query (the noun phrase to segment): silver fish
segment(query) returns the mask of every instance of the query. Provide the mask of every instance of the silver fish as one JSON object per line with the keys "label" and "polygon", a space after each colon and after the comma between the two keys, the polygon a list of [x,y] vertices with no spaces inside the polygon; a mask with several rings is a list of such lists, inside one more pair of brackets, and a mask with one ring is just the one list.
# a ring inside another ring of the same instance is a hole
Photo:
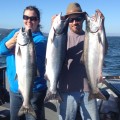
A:
{"label": "silver fish", "polygon": [[61,19],[62,17],[60,13],[54,20],[49,33],[47,45],[46,58],[46,66],[45,79],[49,80],[50,81],[50,85],[49,90],[44,100],[46,102],[50,100],[55,99],[59,101],[61,101],[61,98],[59,94],[56,89],[57,88],[57,84],[61,70],[65,57],[66,53],[67,45],[67,37],[68,23],[68,19],[63,20]]}
{"label": "silver fish", "polygon": [[85,34],[84,49],[84,60],[87,75],[89,87],[90,87],[90,94],[88,99],[90,100],[94,98],[102,99],[106,99],[104,95],[102,94],[98,88],[98,81],[101,79],[102,75],[102,70],[103,64],[105,53],[105,49],[106,37],[104,25],[104,20],[101,16],[100,13],[101,12],[97,10],[94,16],[95,17],[89,17],[87,13],[86,16],[86,30]]}
{"label": "silver fish", "polygon": [[18,116],[20,116],[24,114],[30,114],[34,116],[35,118],[36,116],[36,115],[31,105],[30,101],[32,94],[31,95],[32,91],[33,83],[35,77],[36,71],[35,73],[36,69],[36,61],[35,56],[36,58],[34,44],[33,42],[32,35],[30,28],[28,31],[26,31],[22,28],[23,29],[20,29],[17,39],[15,53],[16,69],[16,78],[18,81],[19,90],[23,97],[23,103],[18,113]]}

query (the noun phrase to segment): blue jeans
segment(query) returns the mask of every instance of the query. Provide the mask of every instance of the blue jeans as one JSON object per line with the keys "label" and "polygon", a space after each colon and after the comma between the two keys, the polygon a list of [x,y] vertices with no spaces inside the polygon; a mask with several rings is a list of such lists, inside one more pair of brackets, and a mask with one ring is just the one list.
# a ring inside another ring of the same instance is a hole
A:
{"label": "blue jeans", "polygon": [[61,96],[63,101],[58,105],[60,105],[58,110],[59,114],[59,120],[75,120],[76,118],[77,109],[79,109],[82,119],[83,120],[99,120],[98,110],[97,107],[97,103],[95,99],[88,101],[88,97],[89,93],[87,92],[82,93],[84,92],[79,93],[81,92],[71,92],[69,93],[62,93]]}
{"label": "blue jeans", "polygon": [[24,115],[25,116],[18,117],[18,112],[22,105],[23,101],[22,95],[20,93],[16,93],[10,92],[10,120],[44,120],[44,99],[46,94],[46,90],[43,90],[39,92],[35,92],[34,91],[33,96],[31,100],[31,104],[33,108],[34,109],[37,116],[37,119],[35,119],[32,115],[28,114]]}

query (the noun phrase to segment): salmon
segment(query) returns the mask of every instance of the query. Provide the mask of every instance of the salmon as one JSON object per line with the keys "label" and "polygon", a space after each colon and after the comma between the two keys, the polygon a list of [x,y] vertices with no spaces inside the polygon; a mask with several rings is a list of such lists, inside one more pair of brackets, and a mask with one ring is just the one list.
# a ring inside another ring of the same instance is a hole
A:
{"label": "salmon", "polygon": [[17,39],[17,41],[15,51],[16,70],[16,79],[18,80],[18,84],[19,90],[23,97],[23,103],[18,113],[19,117],[20,116],[24,114],[29,114],[33,115],[36,119],[36,115],[33,108],[32,107],[30,102],[32,95],[32,91],[33,83],[35,78],[36,72],[35,73],[36,69],[36,60],[35,49],[32,37],[32,34],[30,29],[27,31],[26,32],[23,28],[21,29],[20,29]]}
{"label": "salmon", "polygon": [[61,101],[61,98],[57,90],[57,85],[60,73],[62,68],[63,62],[64,62],[67,48],[67,39],[68,23],[68,19],[62,20],[62,17],[60,13],[54,20],[49,33],[47,45],[46,56],[46,66],[45,79],[49,80],[50,85],[49,88],[49,89],[45,98],[44,101],[47,102],[50,100],[55,100],[53,99],[60,101]]}
{"label": "salmon", "polygon": [[93,18],[88,16],[90,15],[86,14],[86,29],[85,33],[84,50],[84,55],[83,59],[85,66],[87,75],[88,83],[90,89],[89,100],[96,98],[101,99],[106,99],[104,95],[102,94],[98,88],[98,83],[102,77],[102,69],[104,60],[105,52],[106,35],[104,25],[104,19],[100,16],[100,12],[98,11],[97,10]]}

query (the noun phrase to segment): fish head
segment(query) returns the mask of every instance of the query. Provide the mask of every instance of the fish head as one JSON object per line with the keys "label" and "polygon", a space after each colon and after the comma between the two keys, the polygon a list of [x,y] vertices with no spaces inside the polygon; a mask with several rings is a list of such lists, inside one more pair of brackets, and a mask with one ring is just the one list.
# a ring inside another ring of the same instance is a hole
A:
{"label": "fish head", "polygon": [[23,28],[22,27],[19,31],[19,33],[17,37],[17,43],[22,46],[26,45],[31,41],[32,35],[31,29],[26,30]]}
{"label": "fish head", "polygon": [[95,14],[93,15],[91,16],[93,17],[88,17],[90,16],[86,15],[86,26],[87,30],[93,33],[95,33],[100,29],[103,19],[100,14],[99,11],[96,10]]}
{"label": "fish head", "polygon": [[61,13],[57,15],[53,22],[52,26],[55,32],[55,34],[62,34],[62,33],[67,31],[68,25],[68,17],[67,19],[63,19],[62,14],[63,13]]}

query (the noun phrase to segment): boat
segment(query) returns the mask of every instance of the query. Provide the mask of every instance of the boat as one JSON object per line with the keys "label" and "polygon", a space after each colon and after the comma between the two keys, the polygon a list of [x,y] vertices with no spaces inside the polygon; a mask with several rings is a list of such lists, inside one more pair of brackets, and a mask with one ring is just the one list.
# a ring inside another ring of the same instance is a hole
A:
{"label": "boat", "polygon": [[[1,78],[0,87],[0,93],[2,90],[2,94],[4,94],[4,97],[0,98],[0,120],[4,120],[5,117],[7,120],[11,119],[8,117],[10,117],[9,104],[9,86],[7,81],[6,72],[6,65],[4,65],[0,67],[0,80]],[[104,79],[104,83],[102,83],[101,88],[100,88],[105,96],[107,96],[107,98],[106,102],[108,101],[111,94],[116,98],[116,96],[119,100],[120,94],[120,87],[117,88],[113,86],[115,85],[110,83],[112,82],[111,81],[113,82],[111,83],[117,82],[117,86],[118,85],[120,86],[120,76],[104,76],[103,79]],[[55,119],[56,120],[58,119],[57,112],[57,101],[54,100],[49,102],[44,105],[45,111],[45,118],[51,120]],[[115,120],[117,120],[117,119],[119,116],[116,112],[111,112],[103,113],[101,110],[104,105],[105,101],[99,100],[98,103],[98,109],[101,119],[99,120],[103,120],[103,116],[104,118],[108,116],[112,118],[113,119],[110,120],[114,120],[113,118],[115,118]],[[79,112],[79,110],[78,110],[76,118],[76,120],[81,120]],[[120,104],[118,104],[119,106],[120,109]],[[4,115],[4,119],[3,117]],[[111,86],[113,87],[110,87]],[[109,107],[108,108],[109,110]],[[116,117],[117,115],[117,118]]]}

